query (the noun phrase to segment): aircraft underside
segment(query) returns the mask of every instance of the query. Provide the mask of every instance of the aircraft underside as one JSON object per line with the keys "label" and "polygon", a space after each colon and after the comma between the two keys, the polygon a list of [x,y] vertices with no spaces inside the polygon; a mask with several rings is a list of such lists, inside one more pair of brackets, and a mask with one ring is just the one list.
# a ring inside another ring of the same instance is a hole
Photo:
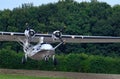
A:
{"label": "aircraft underside", "polygon": [[29,58],[36,60],[40,60],[48,58],[48,59],[53,57],[54,54],[55,56],[55,51],[53,50],[42,50],[44,51],[40,51],[34,55]]}

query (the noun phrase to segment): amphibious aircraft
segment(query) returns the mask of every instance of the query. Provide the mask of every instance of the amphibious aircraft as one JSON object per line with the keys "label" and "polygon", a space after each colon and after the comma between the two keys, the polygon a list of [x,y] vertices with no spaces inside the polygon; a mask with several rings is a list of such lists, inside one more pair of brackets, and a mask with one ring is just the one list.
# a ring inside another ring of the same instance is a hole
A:
{"label": "amphibious aircraft", "polygon": [[[26,62],[28,57],[32,58],[33,59],[38,60],[45,59],[43,60],[47,61],[50,59],[48,58],[52,58],[54,64],[56,64],[55,52],[56,48],[57,48],[62,44],[65,42],[66,43],[116,43],[120,42],[120,37],[106,36],[91,36],[75,35],[63,35],[61,31],[57,30],[55,31],[51,34],[45,34],[37,33],[32,29],[28,28],[23,32],[4,32],[0,31],[0,41],[15,41],[19,43],[23,48],[24,53],[25,53],[23,58],[22,59],[22,63],[25,63]],[[54,47],[49,43],[54,43],[56,42],[60,42]],[[37,44],[32,44],[32,42],[37,42]]]}

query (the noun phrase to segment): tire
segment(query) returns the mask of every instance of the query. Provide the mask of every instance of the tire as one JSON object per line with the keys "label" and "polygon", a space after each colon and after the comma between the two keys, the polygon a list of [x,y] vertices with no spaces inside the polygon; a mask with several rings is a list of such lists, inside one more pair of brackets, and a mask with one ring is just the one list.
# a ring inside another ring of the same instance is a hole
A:
{"label": "tire", "polygon": [[58,62],[56,58],[53,60],[53,62],[54,66],[58,65]]}
{"label": "tire", "polygon": [[22,64],[25,64],[26,62],[25,55],[22,59]]}

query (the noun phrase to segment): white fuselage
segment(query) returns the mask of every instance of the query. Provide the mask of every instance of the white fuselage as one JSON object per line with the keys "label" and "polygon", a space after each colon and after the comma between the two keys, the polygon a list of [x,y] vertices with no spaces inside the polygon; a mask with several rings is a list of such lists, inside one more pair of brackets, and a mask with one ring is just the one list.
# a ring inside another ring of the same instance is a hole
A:
{"label": "white fuselage", "polygon": [[55,54],[55,50],[51,44],[44,44],[44,40],[43,42],[44,38],[45,37],[40,37],[39,40],[38,44],[34,45],[33,46],[30,42],[30,39],[31,41],[33,37],[34,39],[35,34],[34,36],[35,32],[33,29],[27,29],[27,31],[26,29],[24,33],[26,37],[27,38],[23,41],[21,41],[23,44],[23,51],[25,52],[25,56],[26,58],[29,57],[33,59],[38,60],[51,57]]}
{"label": "white fuselage", "polygon": [[48,57],[52,57],[55,53],[55,51],[53,47],[51,46],[53,45],[47,44],[38,44],[34,46],[30,45],[26,47],[23,48],[25,49],[23,49],[26,55],[31,58],[37,60],[43,59],[47,56]]}

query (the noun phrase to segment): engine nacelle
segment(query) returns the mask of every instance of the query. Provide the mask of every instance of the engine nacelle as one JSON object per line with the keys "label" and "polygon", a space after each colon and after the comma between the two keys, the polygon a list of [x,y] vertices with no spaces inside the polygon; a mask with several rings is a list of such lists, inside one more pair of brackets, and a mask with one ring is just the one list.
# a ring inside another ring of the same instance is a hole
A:
{"label": "engine nacelle", "polygon": [[52,35],[53,40],[60,39],[62,37],[62,33],[58,30],[56,31],[54,31]]}
{"label": "engine nacelle", "polygon": [[32,36],[34,36],[35,35],[35,31],[32,29],[29,30],[29,35]]}
{"label": "engine nacelle", "polygon": [[26,37],[31,38],[29,37],[34,37],[35,35],[35,31],[32,29],[26,29],[25,32],[24,32]]}

